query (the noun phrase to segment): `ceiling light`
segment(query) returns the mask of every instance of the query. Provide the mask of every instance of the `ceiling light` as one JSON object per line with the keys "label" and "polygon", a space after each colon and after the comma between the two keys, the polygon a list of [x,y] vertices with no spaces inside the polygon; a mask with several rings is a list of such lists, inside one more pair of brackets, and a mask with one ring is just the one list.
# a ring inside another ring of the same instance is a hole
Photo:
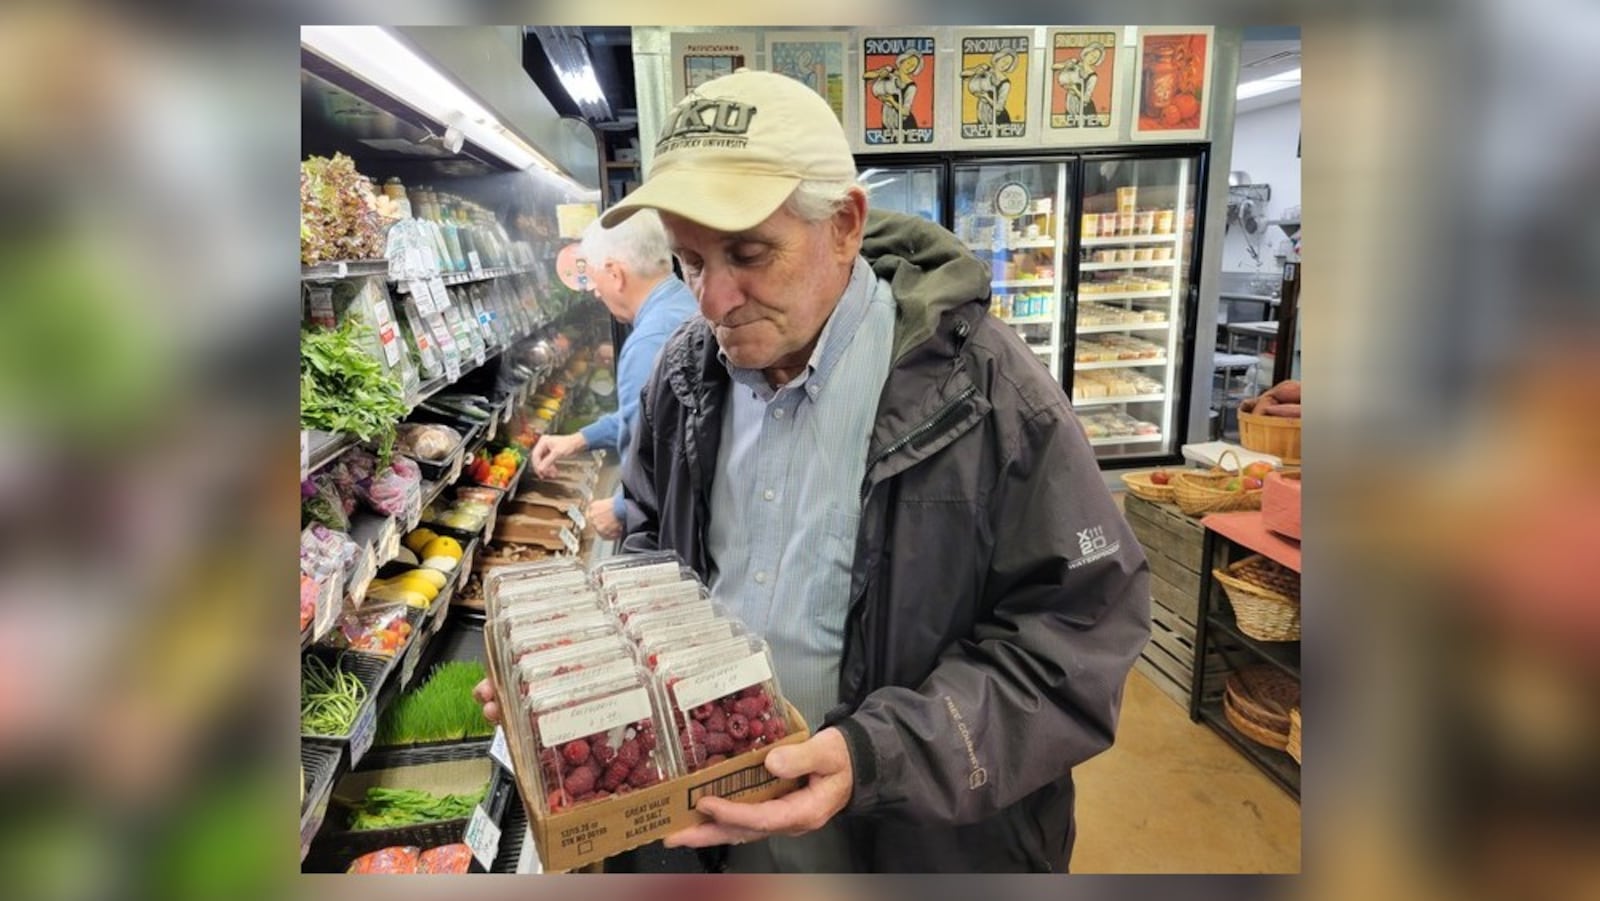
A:
{"label": "ceiling light", "polygon": [[1278,74],[1240,83],[1237,88],[1236,99],[1240,101],[1295,87],[1301,84],[1301,68],[1297,68]]}
{"label": "ceiling light", "polygon": [[457,84],[381,26],[301,26],[301,40],[305,46],[440,123],[460,130],[473,142],[519,170],[537,166],[561,177],[577,190],[587,190],[509,128]]}

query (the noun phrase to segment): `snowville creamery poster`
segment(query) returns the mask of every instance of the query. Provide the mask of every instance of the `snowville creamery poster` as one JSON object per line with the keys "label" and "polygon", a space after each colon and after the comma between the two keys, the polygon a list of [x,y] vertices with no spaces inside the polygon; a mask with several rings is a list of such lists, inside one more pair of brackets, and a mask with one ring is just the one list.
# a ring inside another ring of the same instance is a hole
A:
{"label": "snowville creamery poster", "polygon": [[864,150],[929,149],[940,138],[935,113],[939,106],[937,94],[939,83],[936,78],[936,39],[930,35],[885,35],[863,37],[861,47],[861,78],[858,90],[860,117],[859,143]]}
{"label": "snowville creamery poster", "polygon": [[956,37],[958,64],[953,92],[957,117],[957,146],[1033,142],[1038,138],[1032,99],[1034,63],[1031,32],[998,32],[959,33]]}
{"label": "snowville creamery poster", "polygon": [[1045,137],[1050,142],[1112,141],[1119,132],[1126,92],[1121,89],[1130,53],[1123,50],[1117,30],[1112,28],[1059,28],[1048,31],[1044,86],[1046,109],[1043,118]]}

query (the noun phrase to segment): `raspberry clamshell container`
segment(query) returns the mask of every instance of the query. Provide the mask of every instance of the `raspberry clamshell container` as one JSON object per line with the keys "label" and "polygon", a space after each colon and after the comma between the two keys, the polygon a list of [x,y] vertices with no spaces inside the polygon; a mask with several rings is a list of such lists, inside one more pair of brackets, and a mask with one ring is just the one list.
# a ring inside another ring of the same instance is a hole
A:
{"label": "raspberry clamshell container", "polygon": [[658,666],[653,674],[665,705],[680,761],[686,773],[693,773],[783,739],[789,733],[787,707],[779,688],[768,646],[758,638],[748,637],[715,654],[668,662]]}
{"label": "raspberry clamshell container", "polygon": [[651,669],[655,669],[662,654],[734,640],[751,634],[742,623],[734,619],[717,619],[712,621],[673,626],[664,626],[658,629],[644,632],[637,641],[639,659]]}
{"label": "raspberry clamshell container", "polygon": [[524,633],[515,639],[507,639],[503,642],[508,651],[508,661],[514,664],[527,656],[618,634],[614,625],[597,625],[576,630],[562,628],[536,633]]}
{"label": "raspberry clamshell container", "polygon": [[602,589],[607,605],[614,609],[625,610],[655,602],[677,599],[687,600],[708,594],[704,586],[694,580],[682,580],[648,585],[625,585]]}
{"label": "raspberry clamshell container", "polygon": [[641,587],[683,581],[695,581],[695,574],[672,552],[651,552],[651,553],[611,558],[593,568],[592,575],[603,589],[610,590],[627,587]]}
{"label": "raspberry clamshell container", "polygon": [[528,696],[520,709],[528,727],[527,759],[537,761],[535,780],[538,790],[535,800],[546,814],[560,813],[589,803],[647,788],[677,775],[677,764],[669,743],[659,739],[667,734],[647,672],[635,666],[632,673],[605,683],[576,689],[556,688]]}
{"label": "raspberry clamshell container", "polygon": [[647,637],[663,630],[710,623],[720,620],[730,619],[725,610],[710,600],[706,599],[657,610],[637,613],[628,616],[626,622],[620,623],[622,631],[631,640],[638,642]]}

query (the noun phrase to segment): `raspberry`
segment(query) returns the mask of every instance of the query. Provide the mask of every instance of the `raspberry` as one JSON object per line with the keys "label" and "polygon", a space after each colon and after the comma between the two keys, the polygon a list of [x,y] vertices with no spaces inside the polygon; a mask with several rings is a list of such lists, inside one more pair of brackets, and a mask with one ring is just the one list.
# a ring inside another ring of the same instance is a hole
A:
{"label": "raspberry", "polygon": [[736,713],[728,717],[727,730],[729,736],[736,740],[741,741],[747,738],[750,734],[748,718],[741,714]]}
{"label": "raspberry", "polygon": [[726,755],[733,747],[734,741],[728,734],[720,732],[712,732],[707,735],[704,744],[705,751],[712,755]]}
{"label": "raspberry", "polygon": [[593,759],[603,766],[608,764],[615,759],[618,751],[603,739],[596,742],[591,748],[591,752]]}
{"label": "raspberry", "polygon": [[629,784],[636,788],[643,788],[655,784],[661,780],[653,763],[647,761],[643,763],[633,771],[628,780]]}
{"label": "raspberry", "polygon": [[764,736],[770,742],[776,742],[784,737],[787,733],[787,728],[784,720],[780,717],[774,717],[766,721],[764,728]]}
{"label": "raspberry", "polygon": [[593,771],[587,768],[580,768],[572,771],[567,777],[562,787],[570,797],[577,798],[592,791],[596,785]]}
{"label": "raspberry", "polygon": [[559,758],[557,748],[544,748],[539,753],[539,761],[541,766],[554,767],[559,765]]}
{"label": "raspberry", "polygon": [[556,789],[548,794],[547,799],[547,807],[550,811],[555,812],[565,809],[568,805],[567,795],[560,789]]}
{"label": "raspberry", "polygon": [[726,732],[726,727],[727,715],[722,709],[718,708],[713,710],[704,722],[707,732]]}
{"label": "raspberry", "polygon": [[757,684],[744,688],[739,692],[738,697],[742,699],[748,699],[757,697],[763,695],[764,691],[761,685]]}
{"label": "raspberry", "polygon": [[763,711],[759,698],[741,698],[733,703],[734,711],[744,716],[748,719],[753,719],[759,716]]}
{"label": "raspberry", "polygon": [[765,723],[761,718],[750,718],[747,725],[748,734],[753,739],[758,739],[763,736]]}
{"label": "raspberry", "polygon": [[620,760],[611,763],[607,768],[600,782],[601,787],[608,791],[615,791],[626,782],[632,770],[630,766]]}
{"label": "raspberry", "polygon": [[655,733],[653,729],[648,729],[640,732],[638,736],[639,742],[639,747],[646,752],[653,751],[657,745],[657,741]]}
{"label": "raspberry", "polygon": [[700,768],[706,762],[706,750],[704,744],[686,744],[683,748],[683,761],[685,766],[692,771]]}
{"label": "raspberry", "polygon": [[616,763],[624,765],[630,771],[638,765],[645,755],[639,739],[630,739],[622,744],[616,755]]}
{"label": "raspberry", "polygon": [[588,761],[591,753],[590,745],[580,738],[569,742],[562,747],[562,755],[568,763],[574,766],[580,766]]}
{"label": "raspberry", "polygon": [[714,709],[714,702],[707,702],[693,708],[690,713],[694,720],[701,721],[706,720]]}
{"label": "raspberry", "polygon": [[749,740],[741,741],[735,743],[732,753],[735,756],[743,754],[753,749],[755,743]]}
{"label": "raspberry", "polygon": [[709,756],[705,763],[707,767],[722,763],[728,759],[726,755],[722,754],[717,754]]}
{"label": "raspberry", "polygon": [[692,721],[689,725],[688,735],[693,742],[702,744],[708,732],[708,728],[702,721]]}

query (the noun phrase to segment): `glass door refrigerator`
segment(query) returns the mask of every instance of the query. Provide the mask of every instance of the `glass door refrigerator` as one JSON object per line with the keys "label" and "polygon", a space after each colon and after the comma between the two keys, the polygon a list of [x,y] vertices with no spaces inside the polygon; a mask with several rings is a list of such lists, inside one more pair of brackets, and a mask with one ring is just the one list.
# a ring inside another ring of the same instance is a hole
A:
{"label": "glass door refrigerator", "polygon": [[1155,458],[1177,458],[1187,423],[1199,252],[1198,223],[1204,221],[1199,208],[1206,160],[1203,148],[1082,155],[1076,226],[1069,257],[1073,304],[1060,354],[1070,363],[1070,377],[1063,380],[1092,444],[1105,465],[1143,465]]}
{"label": "glass door refrigerator", "polygon": [[946,169],[943,161],[935,159],[926,162],[908,161],[902,156],[892,163],[865,161],[859,166],[858,179],[868,190],[870,209],[884,209],[921,217],[942,225],[946,224],[943,205]]}
{"label": "glass door refrigerator", "polygon": [[1064,264],[1070,261],[1066,241],[1073,191],[1070,159],[984,158],[955,160],[951,166],[951,229],[977,257],[989,264],[991,273],[991,314],[1015,328],[1039,360],[1059,382],[1063,374],[1063,331],[1066,303]]}

